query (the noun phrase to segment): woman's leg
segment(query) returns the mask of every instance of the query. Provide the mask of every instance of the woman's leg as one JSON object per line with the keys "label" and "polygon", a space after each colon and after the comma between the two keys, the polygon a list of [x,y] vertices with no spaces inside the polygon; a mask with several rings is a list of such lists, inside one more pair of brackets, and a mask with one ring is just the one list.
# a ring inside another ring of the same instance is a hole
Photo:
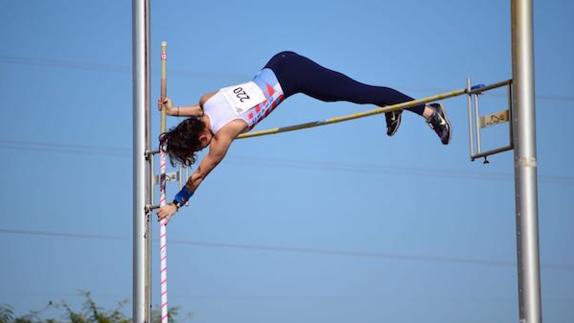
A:
{"label": "woman's leg", "polygon": [[[390,105],[404,102],[414,100],[413,98],[398,91],[388,87],[368,85],[357,81],[341,73],[326,68],[305,57],[299,55],[293,52],[281,52],[272,58],[265,67],[271,68],[275,73],[285,93],[285,97],[298,93],[303,93],[319,100],[327,102],[342,101],[346,101],[361,104],[372,104],[380,106]],[[422,116],[425,108],[424,104],[407,109]]]}
{"label": "woman's leg", "polygon": [[[274,70],[284,92],[285,98],[297,93],[303,93],[319,100],[328,102],[345,101],[361,104],[374,104],[380,106],[391,105],[414,100],[413,98],[391,88],[360,83],[341,73],[323,67],[309,59],[292,52],[281,52],[273,57],[264,67]],[[439,137],[443,144],[449,144],[451,136],[451,127],[441,104],[434,103],[429,105],[422,104],[406,109],[423,117]],[[386,113],[387,121],[387,135],[393,135],[400,124],[401,112]]]}

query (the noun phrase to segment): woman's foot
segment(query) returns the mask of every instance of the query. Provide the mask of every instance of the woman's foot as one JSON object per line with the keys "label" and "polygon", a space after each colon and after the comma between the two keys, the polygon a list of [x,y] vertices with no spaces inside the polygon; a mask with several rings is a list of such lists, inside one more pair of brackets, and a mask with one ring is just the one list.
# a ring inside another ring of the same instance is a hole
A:
{"label": "woman's foot", "polygon": [[385,117],[387,126],[387,134],[388,136],[392,136],[395,134],[399,127],[401,122],[401,118],[402,110],[398,110],[400,111],[394,111],[385,113]]}
{"label": "woman's foot", "polygon": [[442,143],[446,145],[450,142],[451,138],[451,133],[452,127],[446,116],[445,111],[441,103],[433,103],[426,106],[433,110],[427,118],[427,123],[435,132],[439,137]]}

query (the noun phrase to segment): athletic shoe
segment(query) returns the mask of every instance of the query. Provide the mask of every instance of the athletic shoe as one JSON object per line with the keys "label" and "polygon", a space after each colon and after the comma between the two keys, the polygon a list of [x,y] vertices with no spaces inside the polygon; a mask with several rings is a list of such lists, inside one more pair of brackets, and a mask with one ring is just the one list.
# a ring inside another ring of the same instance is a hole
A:
{"label": "athletic shoe", "polygon": [[442,143],[446,145],[450,142],[451,138],[451,125],[446,116],[445,111],[441,103],[433,103],[428,106],[434,110],[431,116],[427,121],[429,125],[435,132],[439,137]]}
{"label": "athletic shoe", "polygon": [[394,111],[385,113],[385,117],[387,126],[387,135],[389,136],[393,136],[397,131],[399,127],[401,122],[401,118],[402,110],[398,110],[400,111]]}

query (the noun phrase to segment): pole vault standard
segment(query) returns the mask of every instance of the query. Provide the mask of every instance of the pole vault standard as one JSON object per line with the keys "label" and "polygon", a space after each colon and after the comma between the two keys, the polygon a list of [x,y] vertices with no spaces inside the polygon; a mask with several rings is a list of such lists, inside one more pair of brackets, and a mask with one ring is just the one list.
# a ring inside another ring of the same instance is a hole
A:
{"label": "pole vault standard", "polygon": [[149,184],[149,176],[151,168],[151,159],[148,154],[150,139],[150,124],[149,120],[150,94],[149,25],[149,0],[132,0],[132,47],[133,99],[133,322],[151,322],[150,310],[151,290],[150,280],[151,272],[149,257],[150,253],[149,245],[151,241],[149,236],[150,226],[149,212],[146,207],[151,201],[151,188]]}
{"label": "pole vault standard", "polygon": [[[535,133],[534,92],[533,36],[532,25],[532,0],[511,0],[512,58],[513,81],[505,81],[486,86],[470,87],[400,104],[375,109],[359,113],[291,126],[253,132],[239,136],[243,138],[267,135],[326,125],[407,108],[416,105],[466,94],[470,96],[495,88],[508,85],[513,87],[509,91],[512,95],[510,108],[515,107],[507,114],[512,116],[512,133],[510,146],[490,152],[474,154],[471,139],[471,160],[514,148],[516,204],[517,264],[518,274],[519,314],[520,323],[542,323],[538,237],[537,168]],[[151,322],[150,212],[159,206],[153,205],[153,155],[159,153],[150,149],[150,93],[149,16],[149,0],[132,0],[133,92],[133,291],[133,321],[138,323],[143,322]],[[165,174],[165,169],[160,175],[159,181],[181,180],[181,171],[175,175]],[[164,84],[165,75],[162,70],[162,92]],[[165,115],[161,124],[165,128]],[[162,304],[162,322],[164,320]],[[471,109],[469,104],[469,119]]]}
{"label": "pole vault standard", "polygon": [[[155,184],[160,184],[160,207],[166,204],[166,182],[180,180],[181,186],[181,170],[175,173],[166,173],[166,155],[158,150],[151,150],[150,95],[150,50],[149,21],[150,9],[149,0],[132,0],[132,34],[133,88],[133,264],[133,321],[138,323],[143,322],[151,322],[151,224],[150,220],[151,212],[159,206],[153,205]],[[167,240],[166,221],[161,221],[160,226],[160,278],[161,300],[161,323],[168,323],[167,282]],[[167,43],[162,41],[161,52],[161,96],[166,98],[167,92],[166,62],[167,58]],[[160,154],[160,175],[155,177],[153,162],[155,154]],[[166,128],[166,111],[162,111],[160,122],[160,131],[164,132]]]}
{"label": "pole vault standard", "polygon": [[512,57],[512,70],[514,83],[513,94],[513,106],[515,107],[513,117],[514,158],[515,172],[516,224],[519,303],[519,313],[520,323],[542,323],[540,284],[538,225],[537,163],[535,132],[534,71],[533,50],[533,29],[532,25],[533,15],[532,0],[511,0]]}

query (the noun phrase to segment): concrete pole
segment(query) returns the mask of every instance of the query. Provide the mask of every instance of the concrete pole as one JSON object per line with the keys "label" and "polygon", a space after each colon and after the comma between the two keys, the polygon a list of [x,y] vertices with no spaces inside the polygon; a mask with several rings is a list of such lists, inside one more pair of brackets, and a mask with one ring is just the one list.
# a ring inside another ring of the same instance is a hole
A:
{"label": "concrete pole", "polygon": [[533,45],[533,17],[532,0],[511,0],[512,57],[513,91],[513,125],[516,213],[517,251],[519,302],[519,315],[520,323],[542,323],[540,287],[539,252],[538,237],[537,174],[537,164],[535,130],[534,70]]}
{"label": "concrete pole", "polygon": [[144,322],[150,322],[150,284],[149,280],[150,274],[148,246],[150,242],[149,221],[149,212],[146,212],[146,205],[150,204],[150,185],[151,157],[146,159],[146,151],[149,151],[150,125],[149,118],[150,96],[150,78],[149,73],[150,69],[149,52],[149,0],[132,0],[132,40],[133,104],[133,322],[139,323]]}

